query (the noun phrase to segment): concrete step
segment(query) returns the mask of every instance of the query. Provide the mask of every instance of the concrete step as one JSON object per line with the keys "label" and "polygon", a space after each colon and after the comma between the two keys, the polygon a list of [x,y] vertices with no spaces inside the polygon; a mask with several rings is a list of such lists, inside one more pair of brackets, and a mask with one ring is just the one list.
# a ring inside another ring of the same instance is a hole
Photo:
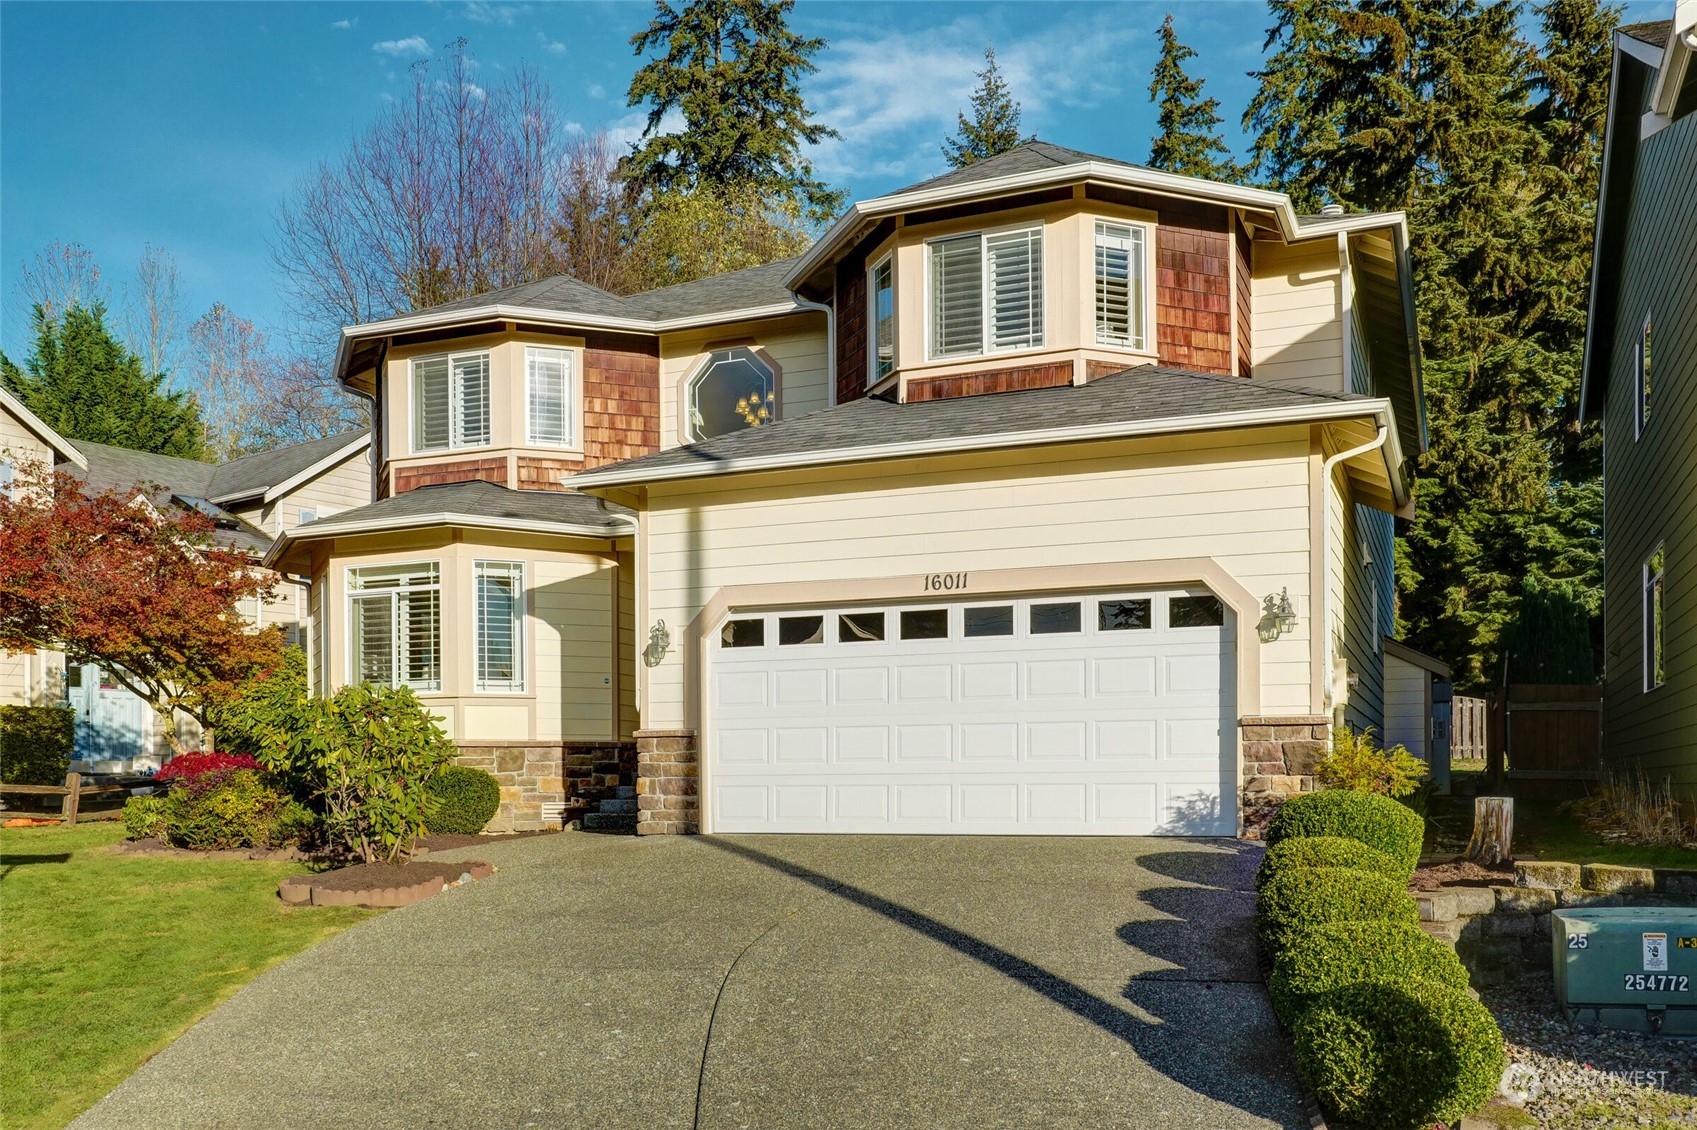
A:
{"label": "concrete step", "polygon": [[634,833],[637,821],[636,813],[596,813],[587,813],[583,818],[582,829],[587,832],[622,833],[627,834]]}
{"label": "concrete step", "polygon": [[604,799],[599,802],[598,809],[599,814],[633,814],[637,812],[637,800],[633,797],[626,799]]}
{"label": "concrete step", "polygon": [[637,791],[635,785],[621,785],[617,786],[615,795],[617,799],[634,799],[637,795]]}

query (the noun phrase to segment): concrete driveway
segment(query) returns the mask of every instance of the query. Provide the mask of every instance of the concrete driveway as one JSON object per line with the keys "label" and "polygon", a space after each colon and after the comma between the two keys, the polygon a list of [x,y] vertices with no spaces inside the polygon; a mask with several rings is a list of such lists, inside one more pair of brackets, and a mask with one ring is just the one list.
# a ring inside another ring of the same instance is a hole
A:
{"label": "concrete driveway", "polygon": [[500,868],[496,876],[359,925],[259,978],[122,1084],[74,1125],[142,1130],[154,1127],[533,1127],[660,1128],[1307,1127],[1294,1071],[1256,971],[1251,925],[1254,847],[1218,840],[847,837],[624,838],[573,833],[489,845],[433,858],[487,858]]}

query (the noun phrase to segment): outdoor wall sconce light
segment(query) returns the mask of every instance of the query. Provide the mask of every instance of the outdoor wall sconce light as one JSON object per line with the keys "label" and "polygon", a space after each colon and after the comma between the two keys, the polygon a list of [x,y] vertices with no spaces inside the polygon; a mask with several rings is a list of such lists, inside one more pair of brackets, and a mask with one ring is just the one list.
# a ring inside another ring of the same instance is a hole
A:
{"label": "outdoor wall sconce light", "polygon": [[1284,588],[1278,595],[1270,594],[1263,601],[1263,614],[1257,625],[1259,636],[1262,642],[1269,643],[1296,630],[1297,618],[1288,594],[1288,588]]}
{"label": "outdoor wall sconce light", "polygon": [[670,634],[663,619],[660,619],[651,627],[649,641],[643,653],[643,661],[646,667],[652,668],[659,665],[670,648],[671,642]]}

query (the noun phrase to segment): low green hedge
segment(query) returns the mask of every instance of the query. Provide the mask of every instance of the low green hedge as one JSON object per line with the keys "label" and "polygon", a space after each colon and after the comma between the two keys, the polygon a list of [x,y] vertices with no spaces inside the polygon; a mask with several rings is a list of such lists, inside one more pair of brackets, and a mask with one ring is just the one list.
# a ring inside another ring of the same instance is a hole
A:
{"label": "low green hedge", "polygon": [[1416,813],[1391,798],[1343,789],[1332,789],[1301,795],[1284,802],[1271,820],[1267,834],[1269,848],[1293,838],[1320,836],[1355,839],[1389,856],[1403,867],[1401,878],[1405,883],[1417,866],[1424,837],[1424,820]]}
{"label": "low green hedge", "polygon": [[1448,985],[1465,991],[1469,984],[1468,974],[1453,951],[1415,926],[1400,921],[1339,921],[1295,931],[1276,960],[1267,986],[1276,1012],[1286,1024],[1292,1024],[1317,999],[1338,988],[1359,982],[1396,983],[1408,978]]}
{"label": "low green hedge", "polygon": [[1407,878],[1398,862],[1380,851],[1358,840],[1335,836],[1305,836],[1284,840],[1267,851],[1257,872],[1256,887],[1260,890],[1279,871],[1292,867],[1345,867],[1380,875],[1393,882],[1404,883]]}
{"label": "low green hedge", "polygon": [[1257,926],[1267,951],[1276,960],[1285,950],[1291,936],[1300,930],[1333,922],[1358,921],[1418,922],[1417,905],[1402,886],[1376,874],[1344,867],[1291,867],[1274,876],[1260,892],[1257,902]]}
{"label": "low green hedge", "polygon": [[1297,1062],[1328,1113],[1375,1130],[1417,1130],[1438,1122],[1453,1123],[1485,1104],[1497,1090],[1506,1063],[1503,1037],[1489,1011],[1456,986],[1407,978],[1396,984],[1362,982],[1333,989],[1316,1000],[1293,1024]]}
{"label": "low green hedge", "polygon": [[73,753],[75,711],[68,707],[0,705],[0,781],[15,784],[63,785]]}
{"label": "low green hedge", "polygon": [[127,837],[132,840],[152,838],[164,841],[169,840],[163,794],[148,795],[133,795],[126,802],[122,811],[122,818]]}
{"label": "low green hedge", "polygon": [[500,789],[497,780],[490,774],[480,769],[456,765],[447,767],[426,782],[426,791],[437,802],[425,818],[430,834],[479,834],[500,807]]}
{"label": "low green hedge", "polygon": [[322,819],[309,808],[285,796],[266,775],[255,769],[221,770],[173,783],[167,791],[130,797],[121,813],[127,836],[133,840],[153,838],[173,846],[198,850],[265,848],[315,844],[320,837]]}

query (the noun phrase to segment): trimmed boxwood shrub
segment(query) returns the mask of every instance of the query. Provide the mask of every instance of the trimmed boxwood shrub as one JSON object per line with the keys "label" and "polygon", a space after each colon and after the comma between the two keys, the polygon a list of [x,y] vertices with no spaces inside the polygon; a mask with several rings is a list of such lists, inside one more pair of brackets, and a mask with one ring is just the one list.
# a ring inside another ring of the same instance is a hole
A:
{"label": "trimmed boxwood shrub", "polygon": [[1296,931],[1333,922],[1354,921],[1382,921],[1418,924],[1418,912],[1415,902],[1402,886],[1376,874],[1344,867],[1294,867],[1284,869],[1267,883],[1257,898],[1257,926],[1268,954],[1277,960]]}
{"label": "trimmed boxwood shrub", "polygon": [[1485,1104],[1495,1093],[1506,1064],[1502,1034],[1488,1010],[1456,986],[1409,978],[1395,984],[1362,982],[1335,989],[1315,1000],[1293,1025],[1297,1062],[1328,1113],[1375,1130],[1416,1130],[1438,1122],[1453,1123]]}
{"label": "trimmed boxwood shrub", "polygon": [[1469,986],[1468,974],[1453,951],[1415,926],[1393,921],[1342,921],[1296,931],[1276,961],[1267,986],[1276,1012],[1287,1025],[1293,1023],[1316,999],[1337,988],[1360,982],[1396,983],[1409,978],[1443,984],[1464,990]]}
{"label": "trimmed boxwood shrub", "polygon": [[500,789],[497,780],[490,774],[480,769],[462,766],[448,766],[426,782],[427,792],[436,802],[425,817],[429,832],[437,834],[479,834],[500,807]]}
{"label": "trimmed boxwood shrub", "polygon": [[1335,836],[1303,836],[1282,841],[1267,851],[1257,872],[1256,886],[1259,891],[1279,871],[1292,867],[1345,867],[1378,874],[1394,882],[1404,883],[1407,877],[1398,862],[1380,851],[1354,839]]}
{"label": "trimmed boxwood shrub", "polygon": [[1341,789],[1330,789],[1293,797],[1282,805],[1269,824],[1267,838],[1269,848],[1296,837],[1331,836],[1357,840],[1384,853],[1403,866],[1402,879],[1405,883],[1416,868],[1424,839],[1424,820],[1405,806],[1387,797]]}
{"label": "trimmed boxwood shrub", "polygon": [[15,784],[63,785],[73,753],[75,711],[68,707],[0,705],[0,781]]}

